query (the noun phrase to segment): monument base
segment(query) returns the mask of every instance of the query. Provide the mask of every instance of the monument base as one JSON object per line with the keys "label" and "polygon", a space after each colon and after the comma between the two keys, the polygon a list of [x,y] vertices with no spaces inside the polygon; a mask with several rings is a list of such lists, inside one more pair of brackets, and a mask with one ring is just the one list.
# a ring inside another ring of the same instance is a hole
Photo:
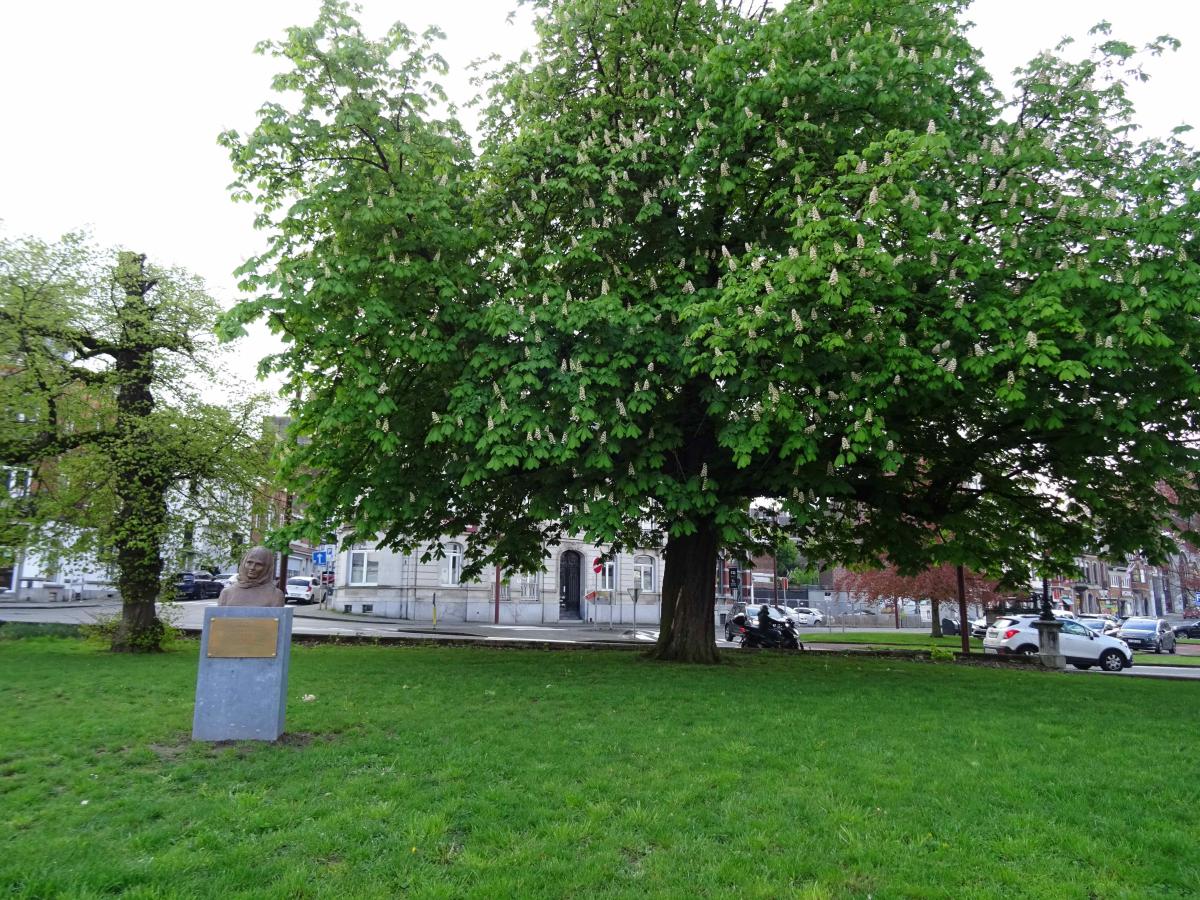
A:
{"label": "monument base", "polygon": [[198,741],[252,740],[276,741],[284,730],[293,609],[285,607],[210,607],[205,609],[196,692],[192,739]]}
{"label": "monument base", "polygon": [[1060,649],[1060,635],[1063,624],[1057,620],[1043,620],[1039,619],[1033,623],[1039,634],[1039,650],[1038,659],[1043,667],[1060,670],[1065,669],[1066,661]]}

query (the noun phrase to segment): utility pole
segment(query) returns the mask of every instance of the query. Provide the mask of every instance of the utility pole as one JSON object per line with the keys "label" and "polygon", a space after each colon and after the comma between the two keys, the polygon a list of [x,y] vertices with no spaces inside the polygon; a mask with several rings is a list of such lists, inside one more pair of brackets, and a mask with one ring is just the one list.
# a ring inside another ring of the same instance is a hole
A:
{"label": "utility pole", "polygon": [[773,578],[772,585],[772,604],[778,606],[778,573],[777,569],[778,535],[779,512],[777,507],[773,513],[773,523],[776,529],[776,533],[774,536],[772,559]]}
{"label": "utility pole", "polygon": [[[286,595],[287,583],[287,566],[289,558],[290,542],[282,550],[280,558],[280,570],[278,578],[278,586],[280,591]],[[290,524],[292,513],[292,493],[289,491],[285,493],[285,508],[283,522],[285,527]]]}
{"label": "utility pole", "polygon": [[501,576],[501,569],[499,563],[495,567],[494,600],[494,624],[499,624],[500,614],[500,598]]}
{"label": "utility pole", "polygon": [[963,654],[970,654],[968,617],[966,599],[964,566],[960,563],[956,568],[956,574],[960,621],[961,645]]}

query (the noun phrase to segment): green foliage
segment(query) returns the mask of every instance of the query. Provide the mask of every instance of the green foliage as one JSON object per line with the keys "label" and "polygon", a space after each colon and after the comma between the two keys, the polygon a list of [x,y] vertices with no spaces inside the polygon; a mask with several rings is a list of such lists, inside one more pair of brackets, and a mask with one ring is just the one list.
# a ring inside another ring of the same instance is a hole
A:
{"label": "green foliage", "polygon": [[252,135],[223,134],[237,173],[234,196],[258,203],[271,248],[244,267],[253,296],[227,320],[230,331],[263,314],[293,345],[267,365],[288,372],[302,398],[288,471],[308,509],[310,537],[332,520],[405,548],[472,528],[472,562],[539,568],[543,543],[581,532],[614,548],[708,532],[736,551],[768,549],[771,531],[747,516],[754,497],[780,501],[810,560],[890,561],[906,572],[949,561],[994,574],[1026,570],[1031,558],[1062,568],[1085,546],[1163,555],[1169,514],[1197,510],[1195,428],[1200,398],[1196,154],[1176,137],[1134,142],[1126,82],[1142,77],[1139,51],[1107,39],[1081,62],[1045,52],[1023,69],[1013,98],[1002,97],[982,67],[960,16],[965,4],[844,0],[747,10],[736,4],[570,0],[537,3],[539,44],[534,54],[488,74],[482,150],[475,159],[455,120],[433,115],[438,89],[418,86],[443,68],[428,42],[398,25],[381,42],[366,40],[342,3],[326,2],[316,23],[261,47],[293,65],[274,85],[291,99],[266,104]]}
{"label": "green foliage", "polygon": [[[59,559],[89,556],[116,569],[118,586],[127,604],[152,604],[159,593],[164,554],[178,548],[186,528],[196,538],[208,537],[227,547],[229,530],[247,520],[248,495],[265,473],[266,459],[259,446],[263,398],[246,394],[226,408],[202,400],[199,385],[217,380],[212,330],[218,309],[197,278],[181,271],[148,269],[140,256],[96,250],[80,235],[69,235],[54,244],[31,238],[0,241],[0,409],[6,425],[0,433],[0,465],[19,474],[19,491],[0,491],[0,549],[7,556],[30,546]],[[162,635],[151,606],[141,626],[154,644]]]}
{"label": "green foliage", "polygon": [[956,658],[955,651],[944,647],[932,647],[930,650],[930,659],[935,662],[954,662]]}

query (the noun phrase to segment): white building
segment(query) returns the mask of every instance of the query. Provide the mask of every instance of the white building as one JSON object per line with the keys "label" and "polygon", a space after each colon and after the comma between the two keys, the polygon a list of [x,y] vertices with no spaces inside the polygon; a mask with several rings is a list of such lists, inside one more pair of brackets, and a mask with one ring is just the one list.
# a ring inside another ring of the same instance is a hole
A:
{"label": "white building", "polygon": [[360,544],[337,555],[334,596],[329,605],[342,612],[365,613],[420,622],[471,622],[533,625],[577,621],[601,624],[659,624],[663,564],[659,551],[645,550],[618,554],[611,560],[600,562],[605,548],[582,540],[566,540],[557,546],[545,548],[546,567],[534,576],[491,569],[472,582],[461,577],[466,540],[462,536],[441,542],[446,554],[442,559],[421,563],[422,549],[406,554],[379,548],[370,543]]}

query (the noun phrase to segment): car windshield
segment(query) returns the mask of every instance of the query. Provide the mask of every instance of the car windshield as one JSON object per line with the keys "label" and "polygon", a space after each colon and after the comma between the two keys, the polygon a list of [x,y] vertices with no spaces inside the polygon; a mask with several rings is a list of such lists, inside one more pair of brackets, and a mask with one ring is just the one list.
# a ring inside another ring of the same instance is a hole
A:
{"label": "car windshield", "polygon": [[1151,631],[1156,629],[1156,623],[1145,621],[1128,621],[1124,624],[1123,629],[1129,631]]}
{"label": "car windshield", "polygon": [[290,585],[305,586],[309,585],[309,579],[303,578],[290,578],[287,583]]}

